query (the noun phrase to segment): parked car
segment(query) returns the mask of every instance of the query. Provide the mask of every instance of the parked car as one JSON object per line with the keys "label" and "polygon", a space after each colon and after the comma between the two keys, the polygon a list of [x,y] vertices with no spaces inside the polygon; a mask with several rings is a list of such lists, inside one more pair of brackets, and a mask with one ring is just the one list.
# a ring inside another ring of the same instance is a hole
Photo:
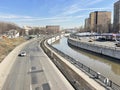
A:
{"label": "parked car", "polygon": [[24,51],[23,51],[18,55],[21,56],[26,56],[26,52]]}
{"label": "parked car", "polygon": [[115,46],[116,45],[118,47],[120,47],[120,42],[116,42]]}
{"label": "parked car", "polygon": [[91,39],[87,42],[93,42],[93,40]]}

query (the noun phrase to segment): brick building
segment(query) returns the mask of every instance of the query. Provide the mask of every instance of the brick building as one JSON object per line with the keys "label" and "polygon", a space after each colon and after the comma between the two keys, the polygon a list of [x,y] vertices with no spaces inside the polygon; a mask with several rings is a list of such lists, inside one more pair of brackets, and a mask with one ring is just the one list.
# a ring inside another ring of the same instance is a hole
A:
{"label": "brick building", "polygon": [[113,24],[114,30],[112,31],[116,33],[120,32],[120,0],[114,3],[114,19]]}
{"label": "brick building", "polygon": [[96,12],[91,12],[89,16],[90,20],[90,23],[89,24],[91,25],[89,26],[91,31],[101,33],[106,33],[110,32],[111,18],[111,12],[105,11],[94,11]]}
{"label": "brick building", "polygon": [[47,25],[46,28],[46,33],[50,34],[54,34],[59,33],[60,29],[60,26],[58,25]]}

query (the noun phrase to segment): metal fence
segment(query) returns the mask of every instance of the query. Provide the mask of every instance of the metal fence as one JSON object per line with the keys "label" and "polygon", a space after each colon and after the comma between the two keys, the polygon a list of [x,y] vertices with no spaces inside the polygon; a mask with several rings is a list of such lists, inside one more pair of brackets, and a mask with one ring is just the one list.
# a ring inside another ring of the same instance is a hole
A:
{"label": "metal fence", "polygon": [[102,75],[98,72],[96,72],[90,68],[86,66],[78,61],[77,61],[73,58],[66,54],[55,48],[51,45],[47,43],[48,46],[57,53],[67,60],[74,65],[79,69],[86,73],[87,74],[92,78],[94,79],[99,83],[107,88],[110,88],[114,90],[120,90],[120,85],[115,84],[115,83]]}

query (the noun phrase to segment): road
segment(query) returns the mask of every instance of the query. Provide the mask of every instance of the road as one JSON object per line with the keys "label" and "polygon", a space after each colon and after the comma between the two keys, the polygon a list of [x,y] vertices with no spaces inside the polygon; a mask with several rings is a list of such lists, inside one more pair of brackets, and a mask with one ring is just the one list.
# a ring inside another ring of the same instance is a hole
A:
{"label": "road", "polygon": [[74,90],[73,88],[65,78],[56,67],[50,60],[43,52],[39,46],[39,43],[36,41],[33,42],[25,46],[22,51],[26,51],[27,53],[28,54],[24,57],[22,57],[18,56],[14,64],[13,65],[11,70],[3,86],[2,90]]}

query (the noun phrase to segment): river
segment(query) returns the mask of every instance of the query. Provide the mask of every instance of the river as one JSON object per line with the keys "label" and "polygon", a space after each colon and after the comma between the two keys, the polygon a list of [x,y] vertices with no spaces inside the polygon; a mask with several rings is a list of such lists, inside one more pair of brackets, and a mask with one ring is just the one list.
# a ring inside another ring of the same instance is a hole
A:
{"label": "river", "polygon": [[93,53],[89,52],[90,51],[85,51],[80,49],[69,46],[67,42],[67,38],[65,37],[61,38],[63,39],[58,40],[54,43],[52,45],[56,48],[67,54],[80,62],[94,70],[94,71],[99,72],[106,77],[107,77],[114,82],[119,85],[120,85],[120,62],[116,62],[113,58],[107,57]]}

